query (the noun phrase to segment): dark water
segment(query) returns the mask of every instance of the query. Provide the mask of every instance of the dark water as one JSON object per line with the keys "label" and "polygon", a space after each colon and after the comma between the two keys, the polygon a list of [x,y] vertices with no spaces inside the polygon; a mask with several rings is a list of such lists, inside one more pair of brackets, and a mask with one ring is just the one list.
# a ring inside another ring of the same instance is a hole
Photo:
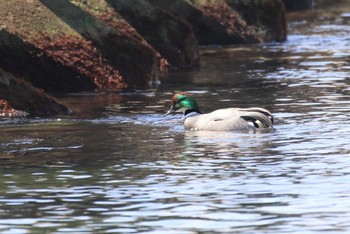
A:
{"label": "dark water", "polygon": [[[347,15],[350,9],[343,6],[337,8],[329,8],[325,11],[300,12],[290,15],[290,34],[287,43],[203,49],[202,69],[166,74],[159,86],[153,89],[130,93],[100,94],[74,94],[61,98],[77,112],[74,116],[49,119],[2,119],[0,123],[0,161],[1,165],[0,184],[0,233],[321,233],[350,233],[350,115],[350,23]],[[167,109],[173,90],[182,90],[191,92],[205,112],[229,106],[261,106],[270,109],[277,119],[274,132],[200,132],[184,131],[180,121],[180,114],[165,118],[161,116]]]}

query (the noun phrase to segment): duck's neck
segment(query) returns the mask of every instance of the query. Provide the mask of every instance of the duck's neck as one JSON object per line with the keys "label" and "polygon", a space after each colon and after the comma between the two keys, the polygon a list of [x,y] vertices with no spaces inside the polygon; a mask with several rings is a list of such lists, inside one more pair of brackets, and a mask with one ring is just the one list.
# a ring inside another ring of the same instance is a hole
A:
{"label": "duck's neck", "polygon": [[196,108],[197,109],[188,109],[184,111],[184,118],[185,118],[196,115],[201,114],[201,111],[200,110]]}

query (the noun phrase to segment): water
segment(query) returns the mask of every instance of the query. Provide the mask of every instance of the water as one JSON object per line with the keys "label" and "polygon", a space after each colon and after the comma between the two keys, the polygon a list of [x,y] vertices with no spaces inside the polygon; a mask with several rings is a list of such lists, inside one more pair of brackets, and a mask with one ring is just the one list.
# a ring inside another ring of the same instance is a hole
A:
{"label": "water", "polygon": [[[43,119],[2,119],[0,124],[0,164],[0,233],[321,233],[348,233],[350,229],[350,148],[349,144],[350,76],[350,26],[346,16],[350,8],[340,8],[291,14],[289,41],[285,43],[221,48],[203,48],[202,69],[166,74],[161,85],[153,89],[130,93],[95,94],[91,93],[73,94],[60,98],[75,110],[75,115]],[[185,131],[181,124],[180,115],[163,118],[174,90],[182,90],[191,92],[204,112],[229,106],[263,106],[272,111],[276,118],[275,130],[268,132],[200,132]]]}

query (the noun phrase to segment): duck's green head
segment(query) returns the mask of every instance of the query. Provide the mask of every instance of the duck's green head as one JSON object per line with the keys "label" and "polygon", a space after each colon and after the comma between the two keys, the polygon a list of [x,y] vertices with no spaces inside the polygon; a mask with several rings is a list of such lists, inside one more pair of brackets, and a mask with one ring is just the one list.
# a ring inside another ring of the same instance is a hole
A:
{"label": "duck's green head", "polygon": [[173,97],[170,104],[171,104],[171,106],[169,110],[164,116],[171,114],[179,110],[182,110],[185,115],[187,111],[194,111],[200,113],[197,103],[192,96],[191,97],[188,93],[182,92],[176,92]]}

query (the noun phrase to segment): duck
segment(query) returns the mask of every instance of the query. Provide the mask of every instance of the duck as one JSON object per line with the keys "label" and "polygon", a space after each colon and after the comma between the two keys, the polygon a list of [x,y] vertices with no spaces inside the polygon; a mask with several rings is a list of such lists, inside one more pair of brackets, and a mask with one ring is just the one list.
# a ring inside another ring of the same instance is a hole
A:
{"label": "duck", "polygon": [[183,112],[183,122],[185,129],[201,131],[230,131],[248,129],[269,129],[273,128],[274,118],[270,111],[260,107],[246,108],[229,108],[219,109],[209,113],[202,113],[200,110],[196,101],[189,93],[178,91],[173,95],[170,104],[170,109],[163,116],[167,116],[176,112],[181,111]]}

